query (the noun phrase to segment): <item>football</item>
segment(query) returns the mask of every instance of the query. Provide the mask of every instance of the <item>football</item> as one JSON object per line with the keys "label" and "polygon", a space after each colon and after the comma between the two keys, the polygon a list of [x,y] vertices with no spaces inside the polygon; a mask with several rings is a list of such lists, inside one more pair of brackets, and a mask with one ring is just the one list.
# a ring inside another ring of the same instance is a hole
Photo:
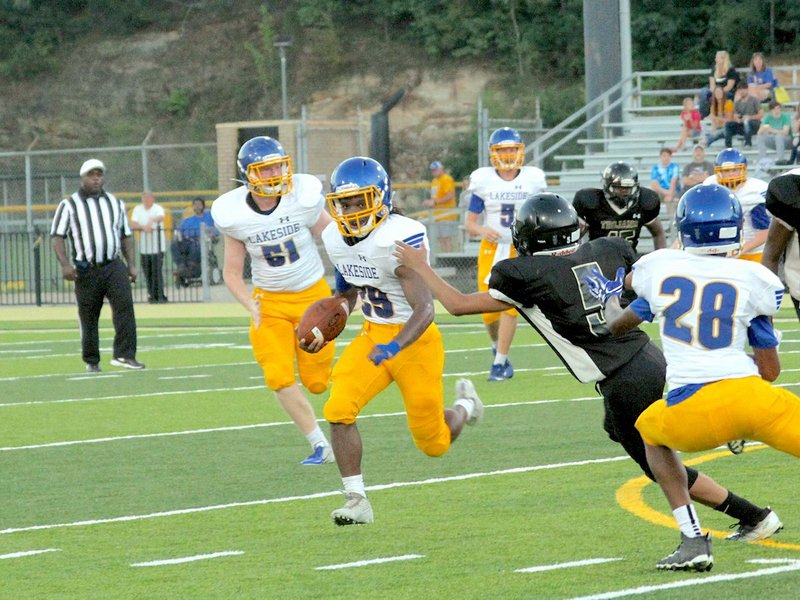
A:
{"label": "football", "polygon": [[307,345],[316,339],[322,338],[327,341],[335,339],[344,329],[349,313],[349,308],[347,300],[340,296],[331,296],[317,301],[310,305],[304,313],[297,328],[296,333],[298,340],[305,340]]}

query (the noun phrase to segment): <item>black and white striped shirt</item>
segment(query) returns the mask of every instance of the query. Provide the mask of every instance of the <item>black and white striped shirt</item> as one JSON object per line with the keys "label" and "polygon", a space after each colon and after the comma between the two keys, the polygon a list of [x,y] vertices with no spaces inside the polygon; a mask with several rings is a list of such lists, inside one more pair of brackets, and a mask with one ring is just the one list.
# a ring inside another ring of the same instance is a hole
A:
{"label": "black and white striped shirt", "polygon": [[121,250],[121,239],[132,235],[128,219],[123,202],[110,193],[103,191],[97,197],[89,196],[81,189],[70,197],[62,200],[56,211],[51,229],[51,236],[58,236],[70,239],[73,251],[73,260],[100,263],[104,263],[119,257]]}

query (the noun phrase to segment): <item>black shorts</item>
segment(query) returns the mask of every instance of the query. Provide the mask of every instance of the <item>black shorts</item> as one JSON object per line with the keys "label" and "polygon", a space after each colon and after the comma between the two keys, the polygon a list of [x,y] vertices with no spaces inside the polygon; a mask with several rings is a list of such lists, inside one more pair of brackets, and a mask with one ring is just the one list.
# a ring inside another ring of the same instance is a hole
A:
{"label": "black shorts", "polygon": [[630,361],[596,385],[604,400],[604,428],[611,440],[620,444],[648,477],[654,479],[645,456],[644,444],[638,431],[635,427],[635,423],[640,414],[655,401],[662,398],[666,379],[666,364],[663,354],[652,342],[648,342]]}

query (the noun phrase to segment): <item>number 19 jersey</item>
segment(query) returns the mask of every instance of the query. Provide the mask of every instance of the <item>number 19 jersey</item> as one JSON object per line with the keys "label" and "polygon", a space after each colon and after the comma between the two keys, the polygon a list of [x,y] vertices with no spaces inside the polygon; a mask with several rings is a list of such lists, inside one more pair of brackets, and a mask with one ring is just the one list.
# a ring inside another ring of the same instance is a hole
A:
{"label": "number 19 jersey", "polygon": [[[720,380],[758,375],[758,368],[745,351],[750,321],[760,315],[772,316],[780,307],[784,288],[778,277],[758,263],[713,256],[694,255],[681,250],[661,249],[643,257],[633,266],[633,288],[639,297],[637,313],[649,320],[653,317],[659,317],[663,350],[668,364],[667,379],[670,390],[689,384],[699,384]],[[649,307],[650,315],[645,314],[645,306]]]}

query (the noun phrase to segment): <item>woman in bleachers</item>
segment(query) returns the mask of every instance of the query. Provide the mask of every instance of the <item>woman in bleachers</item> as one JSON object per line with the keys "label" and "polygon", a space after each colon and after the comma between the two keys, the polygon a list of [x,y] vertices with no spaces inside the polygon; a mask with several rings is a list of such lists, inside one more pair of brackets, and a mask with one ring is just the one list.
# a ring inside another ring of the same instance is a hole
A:
{"label": "woman in bleachers", "polygon": [[752,56],[750,64],[750,70],[747,79],[750,94],[756,97],[761,102],[765,102],[771,100],[774,94],[773,90],[777,85],[776,79],[771,69],[767,65],[762,52],[755,52]]}

